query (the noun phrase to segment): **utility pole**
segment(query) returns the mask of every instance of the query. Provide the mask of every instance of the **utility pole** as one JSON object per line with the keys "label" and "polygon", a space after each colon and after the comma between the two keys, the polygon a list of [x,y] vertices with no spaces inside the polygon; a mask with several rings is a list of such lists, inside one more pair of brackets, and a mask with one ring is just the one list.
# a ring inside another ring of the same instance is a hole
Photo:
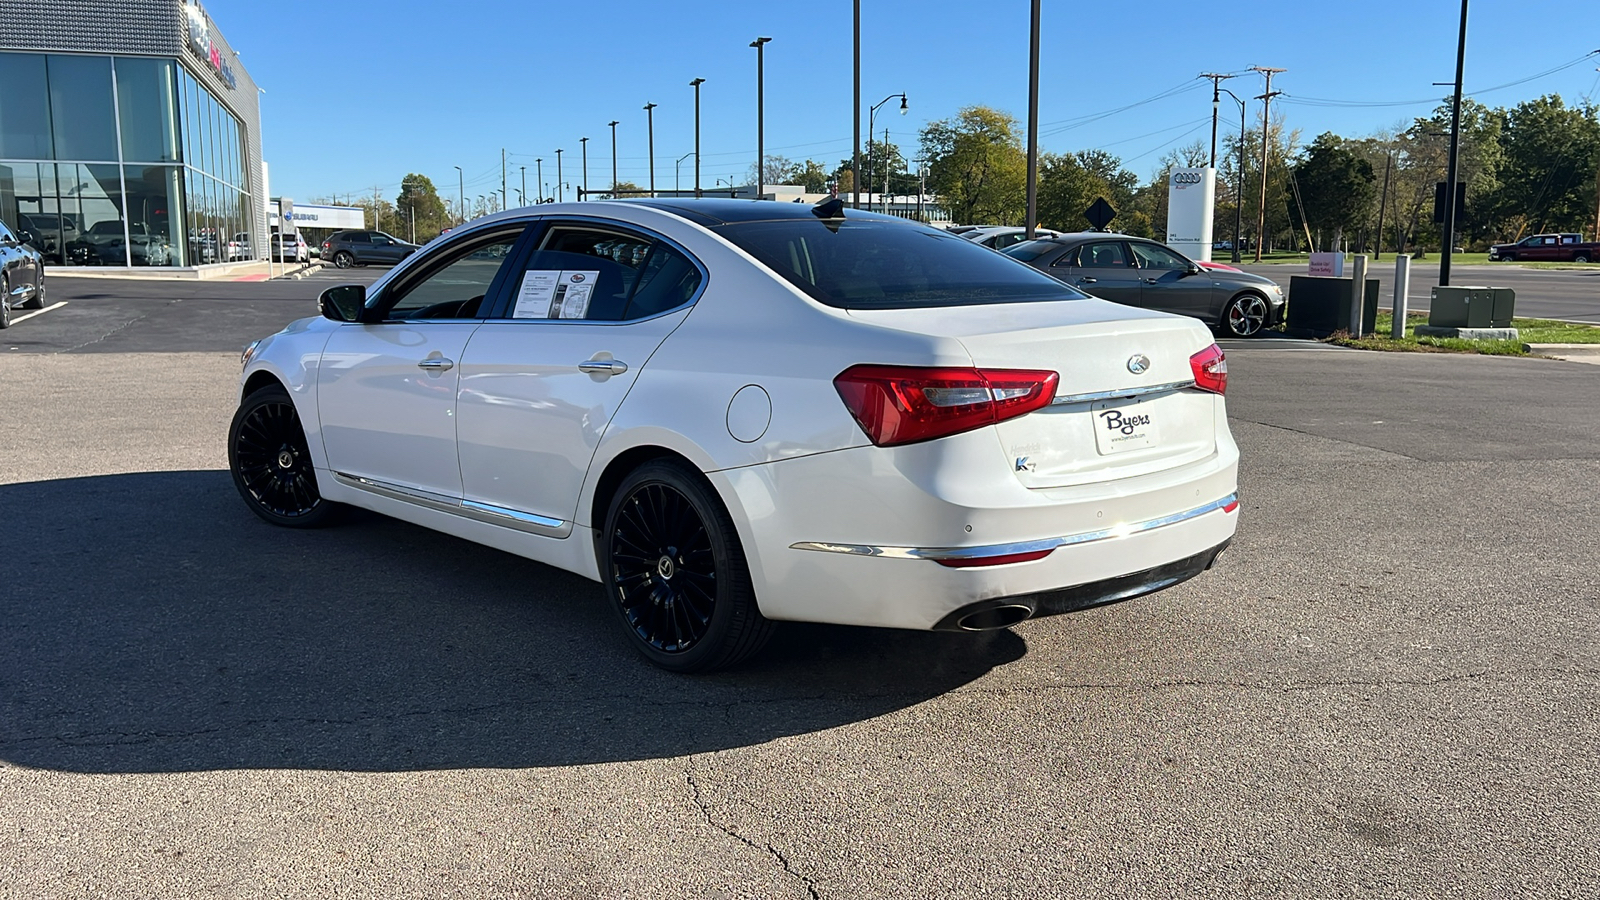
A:
{"label": "utility pole", "polygon": [[[888,197],[890,173],[892,165],[892,160],[886,158],[884,168],[883,179],[883,192],[882,196],[883,210],[885,214],[889,214],[889,197]],[[886,126],[884,146],[886,157],[888,156],[887,149],[889,145],[889,130]]]}
{"label": "utility pole", "polygon": [[861,95],[861,47],[860,0],[853,0],[853,33],[854,37],[853,50],[854,82],[853,103],[853,145],[852,168],[853,196],[852,208],[860,209],[861,160],[860,121]]}
{"label": "utility pole", "polygon": [[1216,168],[1216,155],[1218,124],[1218,117],[1220,98],[1220,82],[1237,76],[1236,75],[1215,73],[1202,73],[1198,78],[1213,80],[1213,117],[1211,133],[1210,167]]}
{"label": "utility pole", "polygon": [[527,205],[526,184],[526,167],[521,165],[520,169],[522,186],[521,189],[521,202],[523,205]]}
{"label": "utility pole", "polygon": [[[655,197],[653,137],[653,109],[657,106],[652,102],[646,104],[643,108],[647,113],[647,123],[649,166],[649,183],[650,197]],[[559,189],[559,155],[558,157],[558,191]]]}
{"label": "utility pole", "polygon": [[1037,222],[1038,154],[1038,122],[1041,0],[1032,0],[1031,11],[1027,150],[1025,230],[1025,239],[1034,240]]}
{"label": "utility pole", "polygon": [[1257,98],[1263,101],[1263,123],[1261,171],[1261,186],[1254,262],[1261,262],[1264,242],[1269,137],[1270,133],[1270,99],[1280,93],[1271,91],[1271,83],[1273,75],[1286,72],[1286,68],[1260,67],[1250,67],[1264,75],[1266,88],[1263,94]]}
{"label": "utility pole", "polygon": [[582,137],[580,140],[582,155],[582,188],[579,196],[580,200],[587,200],[588,185],[587,180],[587,145],[588,137]]}
{"label": "utility pole", "polygon": [[758,126],[757,147],[758,151],[757,164],[757,190],[756,199],[763,199],[764,191],[765,162],[764,157],[764,45],[772,40],[770,37],[759,37],[749,45],[757,50],[758,71],[757,76],[757,98]]}
{"label": "utility pole", "polygon": [[695,148],[694,152],[695,162],[695,195],[698,199],[702,196],[701,183],[700,109],[700,85],[705,82],[704,78],[697,77],[689,83],[695,90]]}
{"label": "utility pole", "polygon": [[458,214],[460,218],[459,224],[466,222],[466,211],[464,199],[464,174],[461,166],[454,166],[458,171],[458,201],[459,205]]}
{"label": "utility pole", "polygon": [[557,169],[557,198],[558,202],[564,202],[564,196],[562,176],[562,157],[563,149],[558,148],[555,150]]}
{"label": "utility pole", "polygon": [[1380,214],[1377,226],[1377,235],[1375,243],[1375,260],[1381,260],[1384,224],[1387,202],[1390,188],[1391,172],[1393,161],[1393,154],[1386,154],[1386,160],[1385,175],[1380,203]]}
{"label": "utility pole", "polygon": [[507,208],[508,204],[507,179],[507,169],[506,150],[502,147],[502,177],[501,202],[501,209]]}
{"label": "utility pole", "polygon": [[1445,204],[1439,280],[1440,286],[1448,286],[1450,282],[1451,267],[1457,211],[1456,206],[1459,152],[1460,120],[1468,5],[1468,0],[1462,0],[1459,29],[1458,50],[1455,78],[1445,196]]}
{"label": "utility pole", "polygon": [[[374,185],[374,231],[381,231],[381,221],[380,190],[380,186]],[[282,226],[283,224],[280,211],[280,235],[283,230]]]}
{"label": "utility pole", "polygon": [[543,203],[545,199],[545,184],[542,179],[542,158],[536,158],[536,203]]}
{"label": "utility pole", "polygon": [[616,129],[619,120],[612,120],[609,124],[611,131],[611,138],[613,181],[612,187],[609,195],[612,200],[620,199],[617,193],[618,181]]}

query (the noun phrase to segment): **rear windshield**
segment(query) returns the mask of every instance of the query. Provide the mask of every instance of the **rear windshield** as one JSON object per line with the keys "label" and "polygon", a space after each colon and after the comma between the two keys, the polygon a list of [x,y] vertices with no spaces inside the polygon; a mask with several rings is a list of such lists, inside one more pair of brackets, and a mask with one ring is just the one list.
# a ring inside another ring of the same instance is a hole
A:
{"label": "rear windshield", "polygon": [[1026,262],[1030,262],[1046,253],[1059,248],[1060,244],[1047,240],[1036,240],[1013,244],[1001,251],[1009,256]]}
{"label": "rear windshield", "polygon": [[824,222],[801,219],[727,224],[715,231],[757,258],[814,299],[829,306],[848,309],[902,309],[1084,299],[1086,295],[1018,261],[962,237],[906,223],[847,220],[834,231]]}

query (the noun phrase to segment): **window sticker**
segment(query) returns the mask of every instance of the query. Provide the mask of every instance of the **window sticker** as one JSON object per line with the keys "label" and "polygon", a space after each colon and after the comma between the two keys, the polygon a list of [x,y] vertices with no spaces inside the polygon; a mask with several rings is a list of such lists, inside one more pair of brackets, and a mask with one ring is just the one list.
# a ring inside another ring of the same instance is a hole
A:
{"label": "window sticker", "polygon": [[530,270],[524,274],[511,318],[524,319],[585,319],[598,275],[598,270]]}

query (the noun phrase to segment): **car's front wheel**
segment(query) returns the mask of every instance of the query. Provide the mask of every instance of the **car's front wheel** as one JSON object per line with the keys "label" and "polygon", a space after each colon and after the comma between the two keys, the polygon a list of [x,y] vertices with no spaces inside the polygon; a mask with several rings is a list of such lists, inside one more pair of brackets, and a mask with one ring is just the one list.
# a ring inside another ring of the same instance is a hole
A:
{"label": "car's front wheel", "polygon": [[1256,335],[1266,326],[1270,313],[1266,299],[1258,294],[1246,293],[1235,297],[1224,308],[1220,321],[1222,329],[1227,336],[1242,338]]}
{"label": "car's front wheel", "polygon": [[230,427],[228,448],[230,467],[236,487],[251,510],[268,522],[286,527],[309,528],[330,524],[339,507],[321,497],[307,441],[292,398],[282,386],[274,385],[251,392],[240,405]]}
{"label": "car's front wheel", "polygon": [[355,260],[349,251],[339,251],[334,258],[334,263],[338,268],[345,269],[351,268]]}
{"label": "car's front wheel", "polygon": [[716,494],[699,473],[675,461],[657,460],[645,464],[627,476],[610,503],[601,538],[600,553],[603,583],[633,645],[652,663],[675,672],[701,672],[737,664],[763,647],[774,627],[759,611],[742,547],[731,519]]}

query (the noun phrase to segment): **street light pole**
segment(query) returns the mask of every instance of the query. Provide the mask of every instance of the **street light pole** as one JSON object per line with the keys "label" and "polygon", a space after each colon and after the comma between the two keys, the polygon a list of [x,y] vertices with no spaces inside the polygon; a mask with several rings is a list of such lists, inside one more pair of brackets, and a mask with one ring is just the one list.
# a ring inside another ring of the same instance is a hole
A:
{"label": "street light pole", "polygon": [[563,184],[562,175],[562,157],[563,149],[555,149],[557,169],[557,198],[558,202],[564,202]]}
{"label": "street light pole", "polygon": [[[536,203],[543,203],[544,199],[544,195],[545,185],[542,179],[542,158],[536,158]],[[525,176],[525,166],[524,168],[524,178]]]}
{"label": "street light pole", "polygon": [[521,193],[521,201],[523,205],[526,205],[526,166],[520,166],[521,182],[522,182]]}
{"label": "street light pole", "polygon": [[756,199],[764,199],[764,179],[765,173],[764,162],[764,45],[772,40],[770,37],[759,37],[748,45],[757,49],[758,70],[757,75],[757,100],[758,124],[757,147],[758,151],[757,162],[757,190]]}
{"label": "street light pole", "polygon": [[694,152],[695,164],[695,196],[698,198],[702,196],[700,175],[701,167],[700,122],[700,86],[706,79],[697,77],[690,82],[695,91],[695,148]]}
{"label": "street light pole", "polygon": [[854,77],[853,100],[853,148],[852,165],[853,199],[852,208],[860,209],[860,185],[862,180],[860,128],[861,86],[861,47],[860,0],[853,0],[853,55]]}
{"label": "street light pole", "polygon": [[1242,208],[1244,184],[1246,127],[1246,103],[1229,89],[1219,89],[1227,93],[1239,104],[1241,112],[1241,127],[1238,145],[1238,169],[1236,183],[1234,235],[1232,245],[1232,263],[1241,263],[1241,251],[1240,246],[1242,222]]}
{"label": "street light pole", "polygon": [[582,137],[580,140],[582,155],[582,191],[580,194],[580,200],[587,200],[588,187],[587,180],[587,145],[588,137]]}
{"label": "street light pole", "polygon": [[682,161],[693,155],[693,151],[678,158],[675,162],[675,195],[681,194],[680,167]]}
{"label": "street light pole", "polygon": [[649,188],[651,198],[655,197],[654,164],[653,139],[653,110],[657,105],[651,102],[642,107],[647,113],[648,150],[649,156]]}
{"label": "street light pole", "polygon": [[1202,73],[1198,78],[1212,80],[1213,84],[1213,116],[1211,138],[1210,167],[1214,169],[1216,165],[1216,155],[1218,120],[1218,109],[1220,101],[1220,82],[1237,76],[1231,74],[1209,73]]}
{"label": "street light pole", "polygon": [[[871,106],[869,110],[868,149],[868,168],[873,170],[873,174],[876,174],[874,163],[874,155],[871,148],[872,136],[874,132],[876,110],[889,101],[897,97],[901,99],[900,113],[903,117],[908,112],[907,95],[903,92],[898,94],[890,94],[881,101]],[[856,202],[859,209],[859,184],[863,179],[859,177],[855,177],[858,187]],[[869,208],[871,183],[869,180],[868,184],[869,192]]]}
{"label": "street light pole", "polygon": [[452,166],[458,170],[458,200],[460,208],[458,212],[460,219],[459,224],[466,222],[466,211],[464,197],[464,174],[461,166]]}
{"label": "street light pole", "polygon": [[1040,60],[1040,25],[1041,5],[1040,0],[1033,0],[1031,8],[1028,131],[1026,189],[1025,239],[1034,240],[1037,221],[1038,129],[1039,76]]}
{"label": "street light pole", "polygon": [[1440,267],[1440,285],[1449,287],[1456,220],[1458,211],[1456,207],[1456,185],[1458,174],[1460,118],[1468,5],[1468,0],[1462,0],[1461,7],[1457,59],[1452,112],[1452,118],[1446,180],[1443,232]]}
{"label": "street light pole", "polygon": [[609,124],[611,131],[613,181],[612,188],[609,195],[611,200],[619,199],[617,193],[618,181],[616,133],[617,120],[612,120]]}

